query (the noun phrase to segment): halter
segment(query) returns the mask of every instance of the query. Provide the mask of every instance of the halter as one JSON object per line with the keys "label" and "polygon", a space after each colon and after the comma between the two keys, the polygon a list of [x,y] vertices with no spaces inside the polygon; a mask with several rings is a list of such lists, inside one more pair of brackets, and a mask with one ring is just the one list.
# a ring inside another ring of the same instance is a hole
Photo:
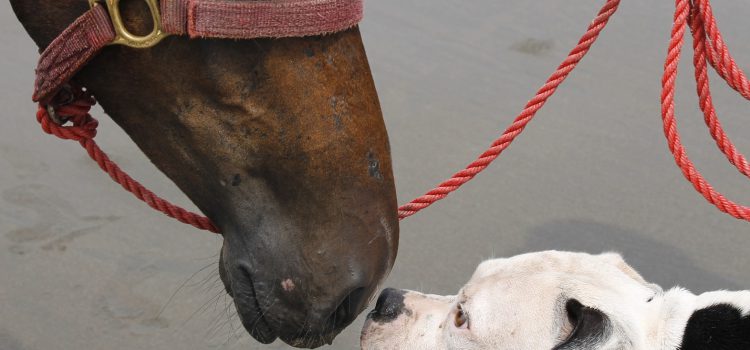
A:
{"label": "halter", "polygon": [[157,45],[161,40],[170,35],[188,36],[192,38],[213,38],[252,39],[264,37],[300,37],[338,32],[350,28],[363,19],[363,0],[313,0],[253,1],[201,0],[161,0],[145,0],[148,5],[153,25],[152,31],[144,36],[135,35],[126,28],[119,6],[120,0],[89,0],[91,8],[68,27],[43,51],[36,72],[36,80],[33,98],[35,102],[48,103],[74,76],[81,69],[107,45],[122,45],[142,49]]}

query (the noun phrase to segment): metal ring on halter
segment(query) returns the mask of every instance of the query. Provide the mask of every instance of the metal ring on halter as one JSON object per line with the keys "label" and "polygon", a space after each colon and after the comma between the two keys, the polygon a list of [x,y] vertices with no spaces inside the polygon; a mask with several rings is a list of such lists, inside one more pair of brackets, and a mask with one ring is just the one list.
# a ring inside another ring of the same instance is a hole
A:
{"label": "metal ring on halter", "polygon": [[110,16],[116,36],[111,44],[116,45],[123,45],[135,48],[149,48],[157,44],[170,34],[164,32],[162,25],[162,21],[158,1],[156,0],[144,0],[147,4],[152,15],[153,27],[152,32],[144,36],[139,36],[132,33],[126,28],[119,8],[120,0],[89,0],[91,7],[97,6],[101,3],[105,5]]}
{"label": "metal ring on halter", "polygon": [[55,96],[53,100],[48,104],[47,103],[46,109],[51,120],[58,125],[62,126],[68,122],[68,116],[62,116],[58,114],[57,109],[60,107],[68,105],[74,102],[76,98],[76,94],[73,87],[69,84],[64,84]]}

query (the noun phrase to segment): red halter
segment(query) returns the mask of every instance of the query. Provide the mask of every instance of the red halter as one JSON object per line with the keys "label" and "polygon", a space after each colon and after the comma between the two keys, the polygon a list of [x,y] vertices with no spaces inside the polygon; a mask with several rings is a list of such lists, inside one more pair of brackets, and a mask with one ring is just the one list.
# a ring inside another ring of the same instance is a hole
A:
{"label": "red halter", "polygon": [[[301,37],[342,31],[359,23],[363,17],[363,5],[361,0],[229,1],[201,0],[162,0],[160,7],[156,0],[147,0],[152,13],[154,29],[149,35],[142,37],[134,36],[124,28],[118,5],[120,0],[91,0],[92,8],[81,16],[55,39],[43,52],[36,71],[37,76],[33,98],[37,102],[47,102],[91,59],[107,44],[120,44],[143,48],[152,46],[168,35],[186,35],[193,37],[248,39],[263,37]],[[98,1],[106,1],[106,6],[98,4]]]}

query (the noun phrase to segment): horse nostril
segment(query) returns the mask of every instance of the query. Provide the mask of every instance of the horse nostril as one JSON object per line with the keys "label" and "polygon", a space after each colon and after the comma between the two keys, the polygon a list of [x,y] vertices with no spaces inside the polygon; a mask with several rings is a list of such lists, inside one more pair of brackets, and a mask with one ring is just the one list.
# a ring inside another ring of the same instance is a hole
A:
{"label": "horse nostril", "polygon": [[355,320],[360,311],[364,306],[363,304],[366,300],[366,288],[357,288],[347,295],[337,307],[329,319],[328,323],[333,330],[343,329]]}

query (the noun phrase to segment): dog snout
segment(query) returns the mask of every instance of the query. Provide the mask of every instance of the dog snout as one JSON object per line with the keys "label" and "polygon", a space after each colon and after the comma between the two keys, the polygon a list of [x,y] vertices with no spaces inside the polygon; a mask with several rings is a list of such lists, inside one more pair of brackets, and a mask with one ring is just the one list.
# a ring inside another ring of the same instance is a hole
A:
{"label": "dog snout", "polygon": [[376,306],[370,316],[374,321],[382,323],[391,321],[397,318],[404,310],[404,299],[405,291],[391,288],[387,288],[382,291],[377,301]]}

